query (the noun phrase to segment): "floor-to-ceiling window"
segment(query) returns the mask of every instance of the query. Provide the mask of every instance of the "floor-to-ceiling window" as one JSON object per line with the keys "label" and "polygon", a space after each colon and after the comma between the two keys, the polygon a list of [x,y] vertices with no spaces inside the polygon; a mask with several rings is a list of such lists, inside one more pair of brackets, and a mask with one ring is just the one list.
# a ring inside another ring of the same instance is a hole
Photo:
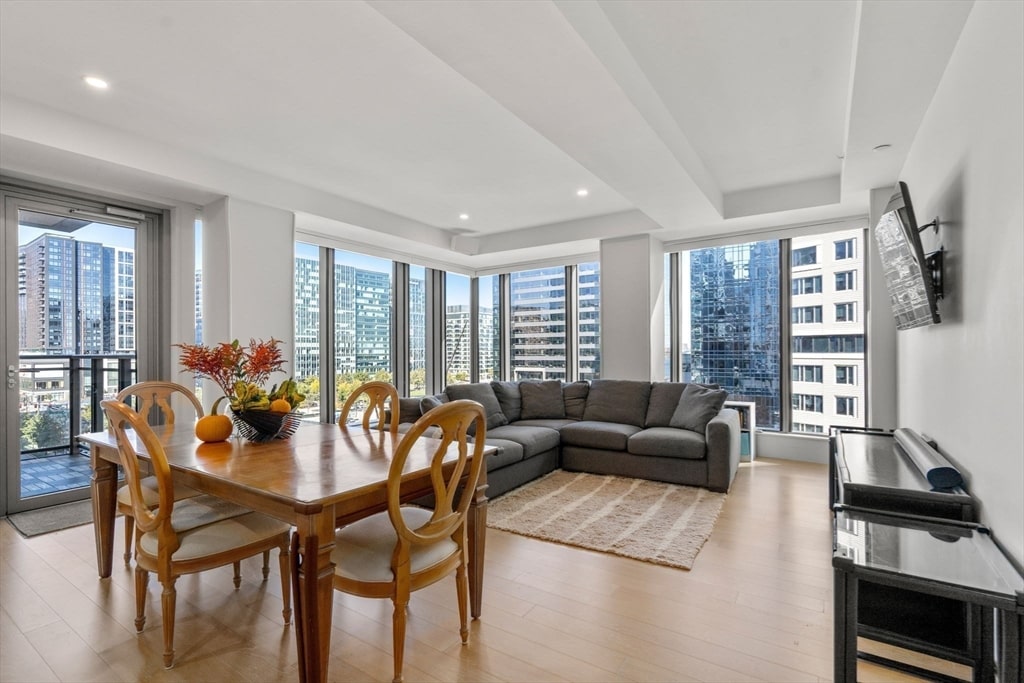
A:
{"label": "floor-to-ceiling window", "polygon": [[[862,319],[864,271],[862,256],[863,229],[854,229],[841,232],[706,248],[680,253],[679,302],[670,302],[678,313],[681,380],[717,384],[729,391],[729,399],[756,402],[759,428],[825,434],[831,426],[864,426],[864,324]],[[671,281],[666,275],[666,292],[670,291]],[[779,257],[788,250],[789,259]]]}
{"label": "floor-to-ceiling window", "polygon": [[470,278],[456,273],[447,272],[445,282],[445,385],[470,382],[472,374],[472,325],[470,305]]}
{"label": "floor-to-ceiling window", "polygon": [[517,380],[530,379],[567,379],[566,352],[566,269],[562,266],[555,266],[511,273],[509,277],[511,306],[510,315],[511,321],[510,337],[511,379]]}
{"label": "floor-to-ceiling window", "polygon": [[577,380],[591,380],[600,378],[600,262],[580,263],[576,268],[577,280],[577,304],[576,308],[577,326],[577,361],[578,365]]}
{"label": "floor-to-ceiling window", "polygon": [[299,389],[306,397],[299,409],[305,419],[318,420],[320,416],[321,362],[321,282],[322,266],[320,249],[314,245],[299,242],[295,244],[294,271],[294,327],[295,341],[293,375],[299,385]]}
{"label": "floor-to-ceiling window", "polygon": [[500,277],[496,275],[490,275],[477,279],[479,302],[479,312],[478,316],[479,326],[478,346],[479,360],[479,381],[498,380],[501,374],[500,365],[501,334],[500,321]]}

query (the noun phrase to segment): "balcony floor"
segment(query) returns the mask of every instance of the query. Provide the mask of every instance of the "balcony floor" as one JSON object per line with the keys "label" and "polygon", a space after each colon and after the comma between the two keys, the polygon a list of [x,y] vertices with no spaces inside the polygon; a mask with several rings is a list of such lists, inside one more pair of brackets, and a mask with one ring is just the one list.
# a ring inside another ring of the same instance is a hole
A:
{"label": "balcony floor", "polygon": [[20,494],[22,499],[89,486],[91,476],[90,459],[87,454],[69,453],[48,453],[39,455],[21,454],[21,477]]}

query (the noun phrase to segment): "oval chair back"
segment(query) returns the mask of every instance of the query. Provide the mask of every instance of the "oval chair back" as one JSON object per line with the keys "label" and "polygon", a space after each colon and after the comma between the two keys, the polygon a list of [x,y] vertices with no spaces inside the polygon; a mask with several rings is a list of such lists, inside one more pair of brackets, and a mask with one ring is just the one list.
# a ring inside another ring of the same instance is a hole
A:
{"label": "oval chair back", "polygon": [[[365,431],[370,429],[371,419],[376,419],[377,429],[383,432],[388,421],[388,430],[393,435],[397,435],[398,431],[399,409],[399,396],[396,388],[389,383],[381,381],[370,381],[361,385],[350,394],[342,408],[338,424],[343,428],[347,428],[349,423],[348,417],[350,412],[362,396],[366,396],[369,402],[362,416],[362,426]],[[390,420],[386,420],[386,408],[390,406],[391,416]]]}
{"label": "oval chair back", "polygon": [[[432,409],[418,419],[403,437],[390,466],[387,488],[388,514],[399,538],[399,547],[395,552],[402,553],[401,546],[435,543],[461,532],[460,545],[464,545],[466,515],[475,492],[484,458],[486,417],[482,404],[470,400],[455,400]],[[440,439],[431,460],[431,478],[434,500],[434,510],[429,522],[415,529],[409,527],[401,513],[401,479],[406,460],[416,443],[429,429],[431,438]],[[459,484],[468,465],[469,471],[465,486]],[[447,458],[451,446],[455,447],[456,459]],[[470,442],[469,428],[476,424],[475,436]]]}
{"label": "oval chair back", "polygon": [[[116,396],[117,400],[133,407],[143,421],[149,422],[157,418],[170,425],[175,423],[174,399],[180,396],[192,407],[196,420],[204,415],[204,410],[199,400],[191,390],[181,384],[165,381],[142,381],[122,389]],[[118,493],[118,510],[125,518],[125,547],[123,557],[126,566],[130,565],[134,527],[132,520],[132,505],[122,486]],[[147,510],[156,507],[158,503],[157,483],[154,477],[146,476],[140,479],[137,488],[141,489]],[[174,499],[179,500],[197,495],[196,491],[181,485],[173,494]],[[108,425],[108,430],[113,434],[112,426]]]}
{"label": "oval chair back", "polygon": [[[119,458],[125,477],[125,486],[129,493],[132,513],[137,527],[144,532],[155,531],[170,519],[174,503],[174,484],[163,447],[146,420],[137,412],[120,400],[105,400],[100,403],[108,419],[110,429],[117,442]],[[150,459],[150,467],[157,484],[158,503],[155,511],[148,506],[143,491],[143,478],[136,449],[127,433],[128,428],[134,430],[136,439],[141,442]],[[174,534],[168,523],[167,532]]]}
{"label": "oval chair back", "polygon": [[178,383],[162,381],[142,381],[129,386],[119,392],[116,397],[118,401],[129,403],[129,398],[135,398],[134,410],[148,420],[153,410],[157,408],[167,424],[173,424],[175,420],[175,414],[172,405],[172,399],[177,393],[187,399],[194,409],[196,418],[202,417],[204,413],[203,407],[193,392],[186,387]]}

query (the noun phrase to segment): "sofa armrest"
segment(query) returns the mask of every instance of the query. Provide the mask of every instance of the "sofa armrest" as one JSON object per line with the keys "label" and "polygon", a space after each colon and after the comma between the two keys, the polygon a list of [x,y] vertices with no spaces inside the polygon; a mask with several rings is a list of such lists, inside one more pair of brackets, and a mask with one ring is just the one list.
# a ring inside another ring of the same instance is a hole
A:
{"label": "sofa armrest", "polygon": [[727,492],[738,468],[740,457],[740,446],[741,434],[739,412],[731,408],[724,408],[707,425],[705,434],[708,466],[708,488],[713,491]]}

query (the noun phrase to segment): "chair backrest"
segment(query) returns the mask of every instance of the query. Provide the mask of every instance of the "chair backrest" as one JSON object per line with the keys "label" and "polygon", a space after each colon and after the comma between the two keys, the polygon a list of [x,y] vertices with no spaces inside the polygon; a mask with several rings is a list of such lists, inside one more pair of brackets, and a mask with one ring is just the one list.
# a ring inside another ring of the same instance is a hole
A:
{"label": "chair backrest", "polygon": [[[142,416],[120,400],[103,400],[101,404],[117,443],[120,462],[124,471],[126,485],[129,491],[136,526],[146,533],[164,526],[171,534],[169,521],[174,502],[173,482],[169,466],[162,444],[147,422]],[[141,480],[144,474],[140,469],[136,447],[127,431],[128,427],[134,430],[135,438],[141,442],[151,461],[152,474],[157,478],[159,503],[154,512],[145,503],[141,488]]]}
{"label": "chair backrest", "polygon": [[[393,434],[398,434],[399,414],[399,398],[397,390],[393,385],[382,381],[370,381],[361,385],[350,394],[342,408],[338,424],[345,429],[348,425],[348,417],[351,410],[359,401],[362,396],[366,396],[369,403],[362,415],[362,426],[364,430],[368,430],[372,419],[376,419],[377,428],[383,432],[387,421],[389,431]],[[391,420],[386,420],[386,405],[388,401],[391,412]]]}
{"label": "chair backrest", "polygon": [[[430,544],[451,536],[464,524],[469,506],[476,492],[477,483],[483,466],[486,430],[486,415],[481,403],[469,400],[455,400],[430,410],[416,421],[400,442],[389,470],[387,489],[388,514],[399,538],[411,544]],[[440,435],[431,437],[439,440],[431,460],[431,480],[435,502],[431,520],[417,529],[408,528],[401,514],[401,479],[407,458],[417,442],[431,426],[440,430]],[[458,458],[446,464],[444,459],[454,445]],[[468,464],[469,470],[466,484],[460,487],[460,481]],[[471,442],[468,431],[475,422],[477,428]],[[445,467],[452,467],[446,476]]]}
{"label": "chair backrest", "polygon": [[202,405],[193,392],[183,385],[172,382],[162,381],[143,381],[129,386],[119,392],[116,399],[125,403],[129,403],[128,399],[134,397],[135,401],[134,409],[146,420],[151,420],[151,412],[155,409],[159,410],[167,424],[173,424],[175,420],[175,414],[171,404],[172,397],[176,394],[181,394],[195,408],[195,418],[203,417],[204,411]]}

